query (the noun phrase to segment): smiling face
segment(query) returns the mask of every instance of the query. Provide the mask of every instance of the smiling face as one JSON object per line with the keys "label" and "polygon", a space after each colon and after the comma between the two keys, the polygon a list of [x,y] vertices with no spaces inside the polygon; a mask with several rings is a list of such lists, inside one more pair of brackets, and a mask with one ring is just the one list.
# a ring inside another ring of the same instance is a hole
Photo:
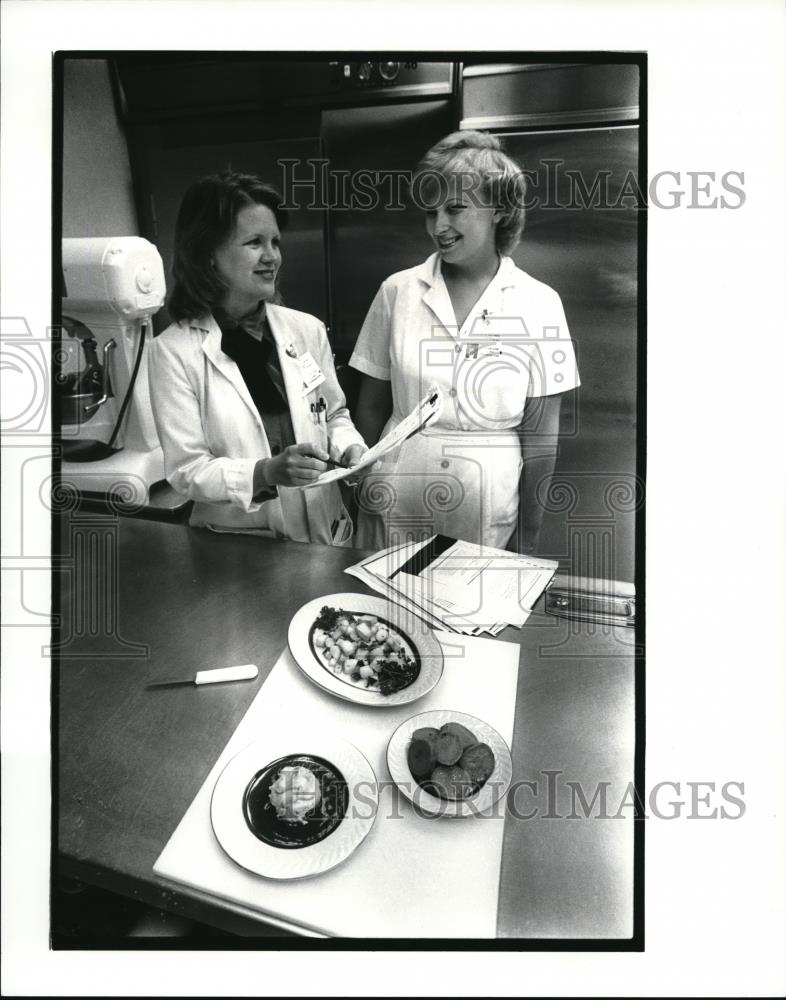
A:
{"label": "smiling face", "polygon": [[440,198],[434,207],[426,210],[426,229],[441,257],[443,265],[469,271],[486,269],[496,266],[497,256],[495,237],[496,225],[502,213],[493,205],[485,204],[476,185],[472,191],[462,190],[461,178],[453,176],[447,179]]}
{"label": "smiling face", "polygon": [[214,267],[228,289],[222,304],[228,314],[238,319],[253,311],[261,300],[268,301],[274,297],[276,290],[276,280],[281,264],[280,231],[273,211],[264,205],[254,203],[245,206],[238,212],[233,230],[228,240],[215,250],[213,257]]}

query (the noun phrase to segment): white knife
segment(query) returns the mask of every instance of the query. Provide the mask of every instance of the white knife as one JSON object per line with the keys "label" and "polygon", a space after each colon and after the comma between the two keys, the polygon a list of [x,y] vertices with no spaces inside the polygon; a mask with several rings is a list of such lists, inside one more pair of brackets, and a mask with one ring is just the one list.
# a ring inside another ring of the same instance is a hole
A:
{"label": "white knife", "polygon": [[199,671],[192,678],[176,679],[169,679],[148,684],[146,688],[168,687],[186,685],[202,685],[234,681],[255,679],[258,675],[258,667],[252,664]]}

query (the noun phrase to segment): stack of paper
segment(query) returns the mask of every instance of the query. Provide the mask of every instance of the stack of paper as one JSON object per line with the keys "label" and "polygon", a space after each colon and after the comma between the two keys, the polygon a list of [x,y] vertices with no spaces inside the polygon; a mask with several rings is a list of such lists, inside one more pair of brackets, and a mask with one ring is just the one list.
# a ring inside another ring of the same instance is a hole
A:
{"label": "stack of paper", "polygon": [[423,541],[408,543],[383,550],[346,570],[373,590],[419,615],[433,627],[467,635],[497,634],[509,625],[522,627],[534,604],[552,578],[558,565],[556,561],[523,556],[503,550],[458,540],[441,535],[435,535]]}

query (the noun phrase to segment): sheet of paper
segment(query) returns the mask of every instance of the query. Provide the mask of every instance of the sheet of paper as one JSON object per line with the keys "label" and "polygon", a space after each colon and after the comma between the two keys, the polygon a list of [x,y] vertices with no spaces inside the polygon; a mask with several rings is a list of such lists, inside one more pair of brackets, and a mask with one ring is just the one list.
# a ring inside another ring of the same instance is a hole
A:
{"label": "sheet of paper", "polygon": [[437,620],[444,627],[465,634],[497,634],[509,625],[522,627],[534,604],[548,584],[557,568],[557,561],[524,556],[502,550],[436,535],[424,540],[386,549],[366,559],[348,571],[377,591],[415,610],[432,623]]}
{"label": "sheet of paper", "polygon": [[354,566],[344,570],[347,574],[355,577],[376,593],[394,603],[403,606],[409,611],[419,616],[433,628],[449,631],[457,631],[459,630],[448,626],[443,622],[441,617],[425,607],[420,605],[392,587],[388,583],[369,572],[360,566]]}
{"label": "sheet of paper", "polygon": [[364,454],[360,462],[349,468],[339,468],[328,470],[313,482],[299,488],[305,490],[352,477],[362,470],[372,465],[387,453],[400,445],[405,439],[422,430],[438,418],[442,407],[442,397],[438,388],[433,387],[413,411],[388,434]]}
{"label": "sheet of paper", "polygon": [[346,573],[355,577],[377,593],[419,615],[432,627],[452,631],[459,631],[453,627],[446,626],[439,615],[433,613],[434,609],[415,601],[414,595],[393,585],[390,578],[398,568],[410,559],[413,555],[430,542],[430,538],[420,542],[408,543],[402,546],[393,546],[375,553],[354,566],[344,569]]}
{"label": "sheet of paper", "polygon": [[558,566],[554,561],[532,559],[511,553],[488,555],[477,546],[463,541],[459,541],[437,557],[418,575],[430,589],[432,601],[444,607],[453,615],[486,626],[502,621],[521,627],[538,598],[549,582]]}

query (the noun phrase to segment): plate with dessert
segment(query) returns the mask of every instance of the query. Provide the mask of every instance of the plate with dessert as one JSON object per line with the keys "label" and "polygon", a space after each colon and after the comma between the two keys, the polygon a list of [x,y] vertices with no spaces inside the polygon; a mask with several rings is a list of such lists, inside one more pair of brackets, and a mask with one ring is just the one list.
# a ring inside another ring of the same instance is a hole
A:
{"label": "plate with dessert", "polygon": [[508,791],[512,777],[512,760],[509,748],[497,731],[481,720],[467,714],[448,710],[434,710],[417,715],[403,723],[394,733],[388,745],[387,762],[391,777],[402,792],[422,811],[431,815],[468,816],[482,814]]}
{"label": "plate with dessert", "polygon": [[219,775],[211,799],[211,823],[220,846],[237,864],[251,872],[270,879],[301,879],[328,871],[347,859],[365,839],[374,823],[378,804],[378,789],[375,773],[363,754],[349,742],[313,731],[269,734],[265,739],[252,743],[235,755]]}
{"label": "plate with dessert", "polygon": [[299,609],[291,621],[288,636],[289,647],[300,669],[316,685],[337,697],[371,707],[392,707],[410,703],[431,691],[441,678],[443,670],[443,651],[430,626],[409,611],[383,598],[351,593],[328,595],[311,601]]}

